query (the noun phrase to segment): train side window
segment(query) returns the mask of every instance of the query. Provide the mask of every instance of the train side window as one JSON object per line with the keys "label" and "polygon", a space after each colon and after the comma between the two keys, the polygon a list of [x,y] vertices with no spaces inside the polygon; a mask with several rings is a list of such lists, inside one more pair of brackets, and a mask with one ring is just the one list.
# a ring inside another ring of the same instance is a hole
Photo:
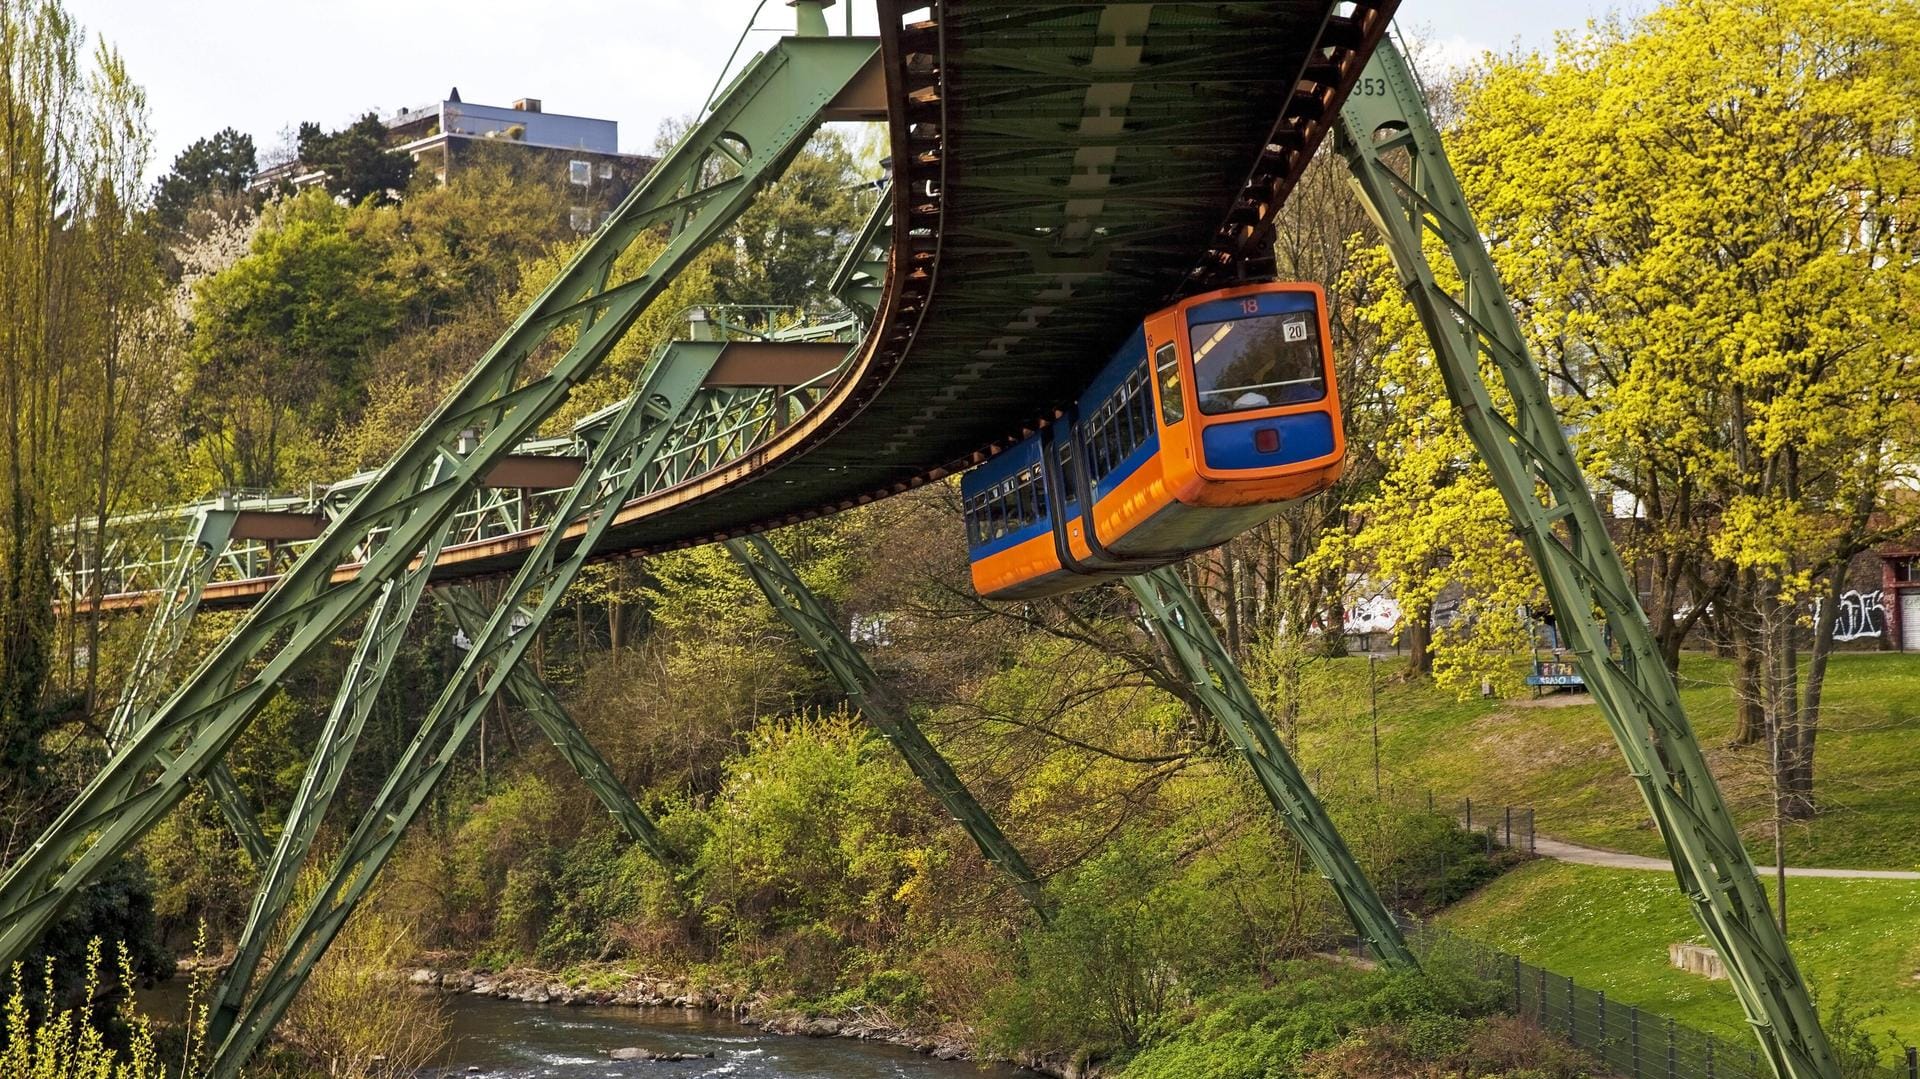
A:
{"label": "train side window", "polygon": [[1077,472],[1074,466],[1071,442],[1064,439],[1056,444],[1058,474],[1062,491],[1062,504],[1069,504],[1078,501],[1078,486],[1076,480]]}
{"label": "train side window", "polygon": [[965,516],[970,545],[978,547],[981,542],[980,499],[977,497],[968,501],[965,507]]}
{"label": "train side window", "polygon": [[1019,526],[1025,527],[1037,519],[1034,503],[1034,490],[1031,471],[1023,470],[1019,477]]}
{"label": "train side window", "polygon": [[1161,417],[1163,424],[1171,426],[1180,422],[1184,416],[1184,407],[1182,381],[1176,346],[1172,343],[1160,345],[1155,354],[1155,362],[1158,373]]}
{"label": "train side window", "polygon": [[1154,428],[1151,413],[1151,393],[1149,386],[1151,379],[1147,365],[1144,360],[1130,378],[1129,407],[1136,433],[1135,446],[1144,444]]}

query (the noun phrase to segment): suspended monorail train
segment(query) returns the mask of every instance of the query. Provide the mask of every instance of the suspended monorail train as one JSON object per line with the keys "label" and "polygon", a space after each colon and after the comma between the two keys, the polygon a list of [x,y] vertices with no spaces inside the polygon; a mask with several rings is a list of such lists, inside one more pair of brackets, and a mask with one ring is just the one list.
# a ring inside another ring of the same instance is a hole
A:
{"label": "suspended monorail train", "polygon": [[1283,503],[1323,490],[1340,476],[1345,444],[1322,288],[1306,283],[1269,283],[1223,289],[1184,299],[1145,318],[1079,398],[1059,419],[967,473],[961,480],[973,584],[986,599],[1024,599],[1063,593],[1174,562],[1222,543],[1275,514]]}

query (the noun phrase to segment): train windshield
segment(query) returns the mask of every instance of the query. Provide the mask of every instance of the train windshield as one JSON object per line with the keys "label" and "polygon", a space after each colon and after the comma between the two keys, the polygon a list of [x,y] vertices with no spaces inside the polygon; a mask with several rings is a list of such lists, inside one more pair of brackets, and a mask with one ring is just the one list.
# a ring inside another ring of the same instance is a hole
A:
{"label": "train windshield", "polygon": [[1199,410],[1210,415],[1267,408],[1320,400],[1326,393],[1322,346],[1313,310],[1236,318],[1229,321],[1195,323],[1190,329]]}

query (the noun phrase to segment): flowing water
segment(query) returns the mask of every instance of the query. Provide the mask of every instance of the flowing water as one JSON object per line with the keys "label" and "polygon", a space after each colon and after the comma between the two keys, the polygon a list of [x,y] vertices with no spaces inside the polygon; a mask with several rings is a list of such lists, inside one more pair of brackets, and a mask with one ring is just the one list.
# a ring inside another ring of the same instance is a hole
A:
{"label": "flowing water", "polygon": [[[482,1075],[510,1079],[647,1076],[662,1079],[1011,1079],[1033,1075],[1010,1067],[936,1061],[903,1047],[838,1038],[819,1039],[767,1034],[711,1012],[661,1008],[535,1005],[461,994],[447,999],[452,1024],[444,1076]],[[679,1062],[611,1061],[609,1052],[629,1046],[664,1053],[715,1054],[711,1057]]]}

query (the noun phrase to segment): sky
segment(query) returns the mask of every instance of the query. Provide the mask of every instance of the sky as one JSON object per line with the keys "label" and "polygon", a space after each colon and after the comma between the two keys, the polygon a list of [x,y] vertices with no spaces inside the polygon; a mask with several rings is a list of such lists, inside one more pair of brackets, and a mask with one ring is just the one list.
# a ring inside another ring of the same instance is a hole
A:
{"label": "sky", "polygon": [[[122,50],[134,79],[146,88],[155,136],[153,176],[163,171],[181,148],[228,125],[250,134],[265,156],[303,119],[337,128],[371,109],[382,114],[437,101],[455,86],[468,102],[505,105],[520,97],[541,98],[545,110],[618,120],[623,151],[647,152],[662,121],[700,109],[755,7],[762,7],[746,50],[764,47],[793,23],[784,0],[468,0],[277,0],[66,0],[67,9],[91,32]],[[1608,0],[1536,0],[1520,4],[1486,0],[1404,0],[1399,17],[1403,32],[1430,39],[1440,63],[1461,63],[1489,48],[1549,48],[1556,30],[1578,28],[1616,5]],[[858,30],[873,32],[872,0],[851,0]],[[844,25],[845,3],[827,12],[836,32]]]}

